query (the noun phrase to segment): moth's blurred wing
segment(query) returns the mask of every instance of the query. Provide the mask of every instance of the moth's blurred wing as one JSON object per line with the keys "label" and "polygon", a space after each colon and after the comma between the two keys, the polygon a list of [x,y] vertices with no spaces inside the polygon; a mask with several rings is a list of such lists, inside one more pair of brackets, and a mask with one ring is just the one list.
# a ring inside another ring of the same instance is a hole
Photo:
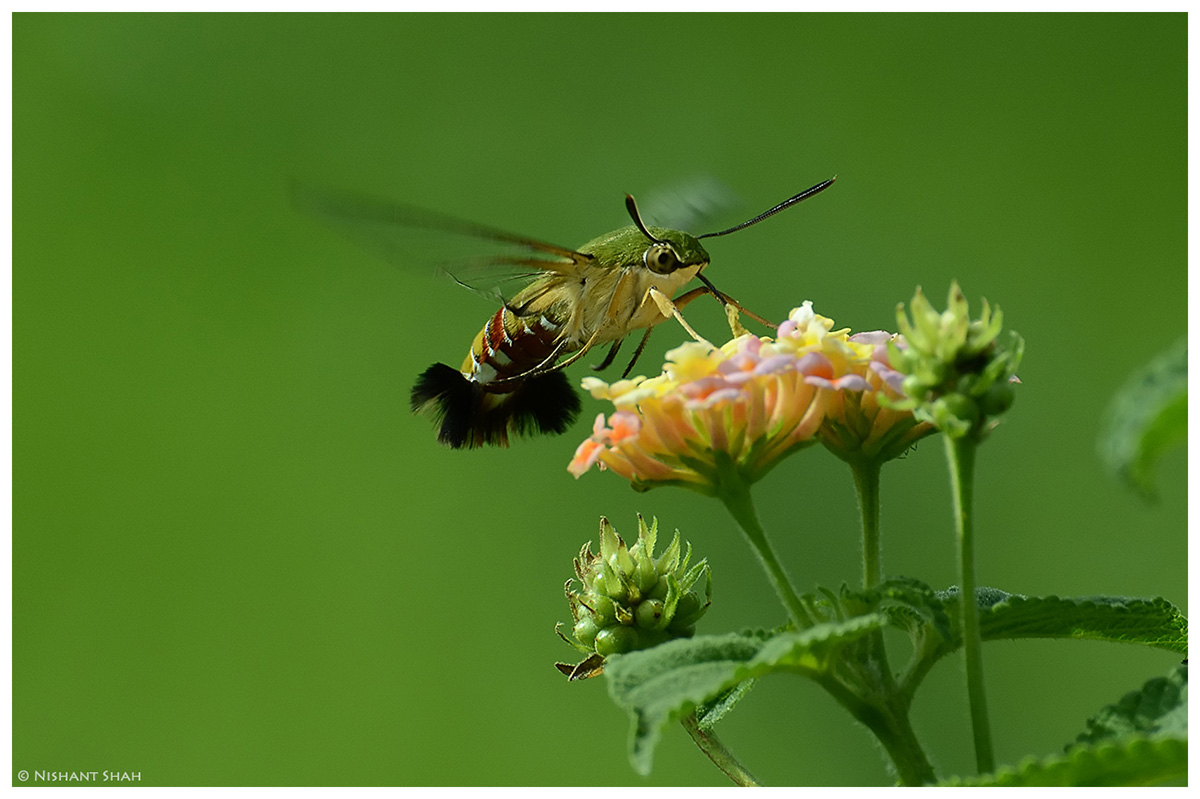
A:
{"label": "moth's blurred wing", "polygon": [[725,219],[745,204],[732,189],[714,177],[707,175],[698,175],[691,178],[650,191],[638,202],[644,213],[645,221],[654,225],[695,234],[710,227],[719,219]]}
{"label": "moth's blurred wing", "polygon": [[503,303],[531,281],[546,274],[568,274],[591,260],[590,256],[562,247],[416,207],[343,191],[293,184],[291,194],[296,206],[336,229],[363,248],[390,263],[406,268],[431,267],[478,294]]}

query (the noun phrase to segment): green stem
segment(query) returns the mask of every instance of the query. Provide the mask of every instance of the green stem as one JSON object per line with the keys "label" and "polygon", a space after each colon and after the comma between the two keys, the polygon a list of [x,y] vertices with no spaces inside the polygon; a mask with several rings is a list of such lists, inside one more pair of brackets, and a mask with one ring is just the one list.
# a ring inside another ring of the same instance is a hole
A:
{"label": "green stem", "polygon": [[862,525],[863,567],[863,585],[868,589],[878,585],[882,579],[882,543],[879,527],[879,493],[881,464],[877,461],[872,460],[851,464],[858,496]]}
{"label": "green stem", "polygon": [[[933,769],[917,739],[908,717],[908,699],[899,692],[890,667],[882,630],[875,630],[865,642],[875,665],[873,678],[878,684],[877,696],[886,698],[882,706],[864,705],[852,712],[871,729],[887,751],[903,785],[920,785],[934,782],[936,778]],[[882,540],[880,532],[880,476],[882,461],[873,459],[851,462],[862,520],[863,580],[865,590],[882,583]]]}
{"label": "green stem", "polygon": [[885,700],[880,696],[877,701],[867,702],[829,674],[819,681],[856,719],[870,729],[886,750],[896,770],[900,783],[906,786],[919,786],[937,782],[936,774],[917,738],[910,721],[905,703],[898,695],[893,694]]}
{"label": "green stem", "polygon": [[799,598],[770,543],[760,523],[746,482],[731,459],[723,453],[717,453],[718,478],[717,494],[754,549],[771,583],[797,629],[802,630],[812,626],[815,622]]}
{"label": "green stem", "polygon": [[907,713],[881,713],[876,724],[871,725],[872,730],[884,747],[896,768],[898,778],[903,786],[919,786],[933,783],[937,780],[934,770],[918,741],[909,721]]}
{"label": "green stem", "polygon": [[989,773],[996,769],[983,681],[982,652],[974,568],[973,496],[974,467],[977,442],[969,435],[957,438],[945,436],[947,457],[950,469],[957,532],[962,610],[962,634],[968,697],[970,708],[977,766],[979,773]]}
{"label": "green stem", "polygon": [[757,787],[761,785],[758,781],[725,746],[711,729],[702,729],[694,713],[690,713],[681,720],[685,729],[702,752],[724,773],[737,785],[742,786]]}
{"label": "green stem", "polygon": [[[879,524],[881,462],[877,460],[863,460],[850,463],[858,495],[862,527],[863,563],[863,581],[865,589],[870,589],[882,582],[882,543]],[[886,691],[894,692],[896,687],[889,663],[882,631],[878,629],[869,635],[869,645],[872,656],[879,665],[879,675]]]}

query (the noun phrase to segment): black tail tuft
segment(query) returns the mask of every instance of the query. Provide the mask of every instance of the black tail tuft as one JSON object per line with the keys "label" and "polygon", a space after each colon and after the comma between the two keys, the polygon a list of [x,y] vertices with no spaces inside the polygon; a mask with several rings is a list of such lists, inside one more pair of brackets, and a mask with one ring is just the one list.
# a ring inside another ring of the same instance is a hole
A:
{"label": "black tail tuft", "polygon": [[486,392],[481,385],[450,366],[438,363],[431,366],[419,376],[411,394],[411,405],[414,413],[431,415],[438,427],[438,441],[452,448],[473,448],[485,445],[508,446],[510,435],[561,434],[568,429],[581,409],[580,398],[563,372],[555,371],[525,380],[509,393]]}
{"label": "black tail tuft", "polygon": [[582,407],[579,395],[563,371],[554,371],[526,380],[508,399],[505,405],[511,409],[510,431],[524,435],[535,434],[562,434],[571,426]]}
{"label": "black tail tuft", "polygon": [[440,442],[452,448],[475,446],[468,438],[471,432],[471,422],[480,404],[482,392],[476,383],[469,380],[459,371],[445,364],[435,363],[424,371],[418,378],[411,392],[411,406],[414,413],[428,413],[439,427],[438,438]]}

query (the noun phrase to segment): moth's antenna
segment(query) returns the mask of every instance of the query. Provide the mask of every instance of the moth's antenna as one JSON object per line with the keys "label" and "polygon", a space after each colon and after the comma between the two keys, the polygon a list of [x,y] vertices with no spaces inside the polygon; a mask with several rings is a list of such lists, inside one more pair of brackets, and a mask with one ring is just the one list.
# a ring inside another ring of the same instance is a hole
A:
{"label": "moth's antenna", "polygon": [[[768,210],[749,220],[722,231],[704,234],[696,237],[699,239],[722,236],[744,229],[768,218],[822,191],[832,185],[837,180],[835,176],[799,193]],[[632,204],[632,198],[627,196],[627,205]]]}
{"label": "moth's antenna", "polygon": [[648,239],[657,244],[661,244],[666,243],[661,239],[657,238],[648,231],[641,218],[635,201],[632,195],[626,194],[626,207],[635,225]]}

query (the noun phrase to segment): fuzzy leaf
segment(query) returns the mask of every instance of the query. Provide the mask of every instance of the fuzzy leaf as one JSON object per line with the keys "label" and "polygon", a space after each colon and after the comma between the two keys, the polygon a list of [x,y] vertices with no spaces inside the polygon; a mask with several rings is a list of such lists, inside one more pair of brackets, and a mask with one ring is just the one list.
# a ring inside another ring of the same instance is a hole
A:
{"label": "fuzzy leaf", "polygon": [[1187,343],[1185,337],[1133,375],[1114,397],[1108,410],[1105,426],[1098,443],[1101,456],[1108,468],[1147,498],[1154,498],[1153,468],[1158,458],[1173,445],[1187,439]]}
{"label": "fuzzy leaf", "polygon": [[731,688],[727,689],[714,698],[703,703],[695,711],[699,728],[705,731],[712,729],[723,717],[729,713],[738,702],[747,695],[756,682],[756,679],[747,679],[738,683]]}
{"label": "fuzzy leaf", "polygon": [[1040,759],[1030,758],[1015,767],[1004,767],[991,774],[973,778],[956,778],[943,784],[960,785],[1025,786],[1128,786],[1185,785],[1187,781],[1187,665],[1179,665],[1167,677],[1151,679],[1142,688],[1125,695],[1118,703],[1106,707],[1088,721],[1088,728],[1063,754]]}
{"label": "fuzzy leaf", "polygon": [[1015,767],[1002,767],[994,773],[971,778],[953,778],[940,784],[952,786],[1147,786],[1187,784],[1187,740],[1174,737],[1148,737],[1139,735],[1094,745],[1075,747],[1065,754],[1039,759],[1029,758]]}
{"label": "fuzzy leaf", "polygon": [[1087,730],[1077,738],[1079,744],[1096,744],[1106,740],[1140,734],[1151,735],[1167,735],[1180,738],[1187,738],[1187,664],[1180,664],[1165,677],[1158,677],[1150,680],[1138,690],[1128,693],[1115,704],[1107,706],[1087,722]]}
{"label": "fuzzy leaf", "polygon": [[[1071,598],[1047,597],[1029,597],[981,587],[977,593],[982,639],[987,640],[1026,638],[1071,638],[1142,644],[1182,654],[1187,653],[1187,619],[1174,605],[1162,598],[1149,599],[1101,596]],[[958,603],[950,601],[958,596],[958,588],[939,593],[953,617],[958,616]]]}
{"label": "fuzzy leaf", "polygon": [[653,751],[665,726],[744,681],[775,671],[784,670],[810,674],[819,674],[840,646],[881,627],[886,620],[881,614],[871,614],[842,622],[821,624],[801,632],[782,632],[766,638],[755,634],[731,634],[674,640],[651,649],[608,658],[606,665],[610,697],[631,715],[630,759],[636,771],[644,775],[651,771]]}
{"label": "fuzzy leaf", "polygon": [[947,612],[943,598],[925,583],[911,578],[895,577],[886,580],[870,590],[853,592],[843,589],[842,603],[859,602],[871,610],[878,610],[888,616],[890,624],[912,634],[923,633],[926,629],[934,631],[944,640],[953,640],[954,627]]}
{"label": "fuzzy leaf", "polygon": [[[702,730],[710,730],[744,698],[758,681],[752,678],[740,682],[701,704],[695,710],[698,727]],[[741,633],[745,636],[758,638],[764,641],[785,631],[787,627],[780,627],[769,630],[761,629],[747,630]]]}

